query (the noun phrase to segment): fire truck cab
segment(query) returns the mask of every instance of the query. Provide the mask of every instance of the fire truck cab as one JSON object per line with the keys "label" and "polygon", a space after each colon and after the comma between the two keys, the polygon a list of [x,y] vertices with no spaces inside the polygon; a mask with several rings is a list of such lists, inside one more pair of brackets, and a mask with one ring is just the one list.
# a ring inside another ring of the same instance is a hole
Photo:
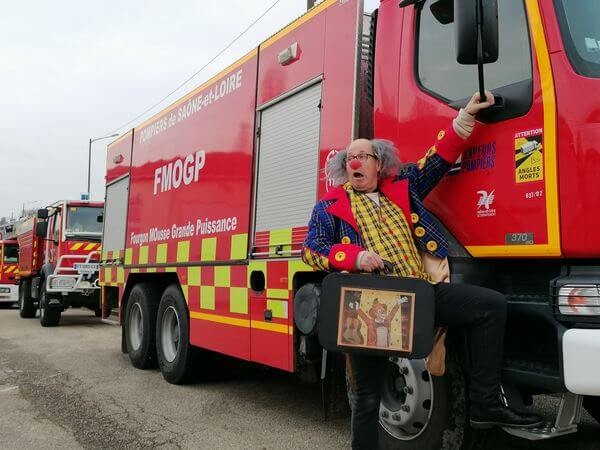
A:
{"label": "fire truck cab", "polygon": [[59,201],[43,209],[38,210],[37,215],[21,220],[17,227],[18,240],[21,250],[19,261],[21,292],[19,303],[22,317],[33,317],[39,308],[41,326],[57,326],[60,320],[61,313],[69,307],[86,307],[93,310],[99,317],[101,313],[98,280],[98,263],[100,258],[103,202],[77,201]]}

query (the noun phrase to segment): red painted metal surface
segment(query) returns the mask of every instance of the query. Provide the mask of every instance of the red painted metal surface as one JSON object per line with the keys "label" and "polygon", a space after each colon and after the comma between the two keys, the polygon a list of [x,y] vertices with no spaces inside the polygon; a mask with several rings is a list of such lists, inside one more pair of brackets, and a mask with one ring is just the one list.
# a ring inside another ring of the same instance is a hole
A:
{"label": "red painted metal surface", "polygon": [[20,277],[27,277],[36,275],[43,264],[43,240],[35,235],[35,229],[37,221],[36,217],[31,217],[20,222],[17,226],[17,239],[19,246],[19,263],[18,268]]}
{"label": "red painted metal surface", "polygon": [[[176,262],[177,242],[191,240],[189,262],[211,259],[202,256],[201,240],[193,238],[198,230],[199,237],[219,236],[215,259],[225,261],[230,259],[230,239],[232,235],[248,233],[249,226],[253,147],[254,141],[254,115],[257,59],[255,55],[195,93],[172,109],[160,114],[135,131],[132,160],[129,209],[125,247],[133,247],[133,261],[137,260],[140,245],[148,245],[150,262],[155,260],[157,244],[169,242],[167,261]],[[225,219],[229,221],[228,229],[220,233],[211,232],[202,225],[208,222]],[[170,238],[173,225],[177,227],[191,227],[191,233],[178,238]],[[153,229],[162,230],[154,240],[150,234]],[[225,82],[225,90],[220,89]]]}
{"label": "red painted metal surface", "polygon": [[600,253],[600,235],[597,231],[597,224],[600,219],[600,191],[597,187],[597,169],[600,165],[600,79],[581,76],[575,72],[565,51],[552,2],[540,2],[545,21],[545,28],[549,41],[556,43],[550,56],[557,100],[558,174],[561,221],[561,242],[564,256],[572,258],[582,258],[597,257]]}
{"label": "red painted metal surface", "polygon": [[[548,238],[544,181],[515,183],[515,141],[517,133],[544,128],[544,121],[539,69],[535,57],[535,48],[532,41],[533,77],[533,106],[525,115],[511,120],[478,126],[465,147],[474,149],[479,146],[495,148],[493,168],[461,172],[454,176],[447,176],[429,196],[427,205],[464,246],[504,246],[507,233],[533,233],[536,244],[547,244]],[[434,144],[439,131],[445,129],[458,112],[421,88],[415,78],[415,8],[399,10],[395,1],[384,1],[381,6],[379,17],[376,60],[375,111],[375,136],[392,140],[398,147],[401,159],[406,162],[416,161],[422,157],[429,146]],[[493,205],[494,215],[479,215],[478,203],[483,191],[494,194]],[[503,249],[498,249],[498,255],[502,255]]]}
{"label": "red painted metal surface", "polygon": [[131,165],[131,151],[132,147],[133,131],[130,131],[119,138],[108,146],[106,166],[106,184],[109,184],[115,180],[129,173],[129,169]]}

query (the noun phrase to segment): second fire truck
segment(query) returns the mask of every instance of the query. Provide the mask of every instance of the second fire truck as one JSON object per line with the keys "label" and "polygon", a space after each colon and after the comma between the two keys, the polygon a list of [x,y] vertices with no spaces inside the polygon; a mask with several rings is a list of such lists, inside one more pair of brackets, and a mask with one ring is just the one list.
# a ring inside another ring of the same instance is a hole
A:
{"label": "second fire truck", "polygon": [[16,232],[19,245],[19,276],[20,282],[19,299],[20,315],[24,318],[34,317],[39,309],[41,325],[46,327],[58,325],[63,311],[70,307],[79,307],[84,306],[95,311],[97,316],[101,315],[100,295],[98,283],[98,263],[100,258],[103,203],[86,201],[60,201],[38,211],[36,215],[22,219],[17,223]]}

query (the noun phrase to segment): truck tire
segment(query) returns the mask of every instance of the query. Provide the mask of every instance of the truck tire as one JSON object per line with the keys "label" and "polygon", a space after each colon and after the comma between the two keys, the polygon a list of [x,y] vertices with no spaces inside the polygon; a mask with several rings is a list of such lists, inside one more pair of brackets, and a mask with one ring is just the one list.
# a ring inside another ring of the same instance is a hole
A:
{"label": "truck tire", "polygon": [[596,421],[596,422],[600,424],[600,397],[594,396],[585,396],[583,400],[583,405],[586,410]]}
{"label": "truck tire", "polygon": [[432,377],[426,369],[424,360],[391,359],[383,390],[380,411],[380,432],[379,441],[381,449],[432,450],[436,449],[450,450],[480,447],[485,434],[472,432],[469,425],[465,377],[456,357],[449,355],[446,362],[446,374],[441,377]]}
{"label": "truck tire", "polygon": [[19,313],[21,318],[34,318],[36,314],[36,309],[34,305],[32,296],[31,295],[31,279],[23,279],[19,287]]}
{"label": "truck tire", "polygon": [[147,283],[139,283],[134,286],[131,292],[128,300],[125,320],[124,324],[125,328],[127,349],[132,365],[139,369],[147,369],[156,367],[156,345],[155,341],[156,319],[157,308],[159,301],[159,297],[152,285]]}
{"label": "truck tire", "polygon": [[44,279],[40,289],[39,298],[40,320],[41,326],[46,327],[54,327],[58,325],[61,317],[62,310],[60,306],[49,306],[49,297],[46,291],[46,284]]}
{"label": "truck tire", "polygon": [[166,381],[173,384],[183,384],[190,381],[193,370],[192,364],[193,348],[189,342],[189,315],[185,300],[178,285],[172,283],[163,293],[158,310],[158,316],[156,326],[156,343],[158,363],[162,374]]}

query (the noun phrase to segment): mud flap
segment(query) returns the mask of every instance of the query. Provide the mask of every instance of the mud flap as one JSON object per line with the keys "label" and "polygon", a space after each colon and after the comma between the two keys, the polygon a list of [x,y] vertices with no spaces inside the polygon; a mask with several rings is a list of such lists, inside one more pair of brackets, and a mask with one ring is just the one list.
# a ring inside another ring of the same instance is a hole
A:
{"label": "mud flap", "polygon": [[126,332],[125,326],[126,322],[126,316],[125,311],[123,308],[121,315],[121,351],[124,355],[128,353],[127,349]]}
{"label": "mud flap", "polygon": [[336,419],[350,416],[350,407],[348,402],[346,382],[346,359],[343,354],[328,352],[323,348],[322,358],[321,377],[322,403],[323,414],[325,420]]}

